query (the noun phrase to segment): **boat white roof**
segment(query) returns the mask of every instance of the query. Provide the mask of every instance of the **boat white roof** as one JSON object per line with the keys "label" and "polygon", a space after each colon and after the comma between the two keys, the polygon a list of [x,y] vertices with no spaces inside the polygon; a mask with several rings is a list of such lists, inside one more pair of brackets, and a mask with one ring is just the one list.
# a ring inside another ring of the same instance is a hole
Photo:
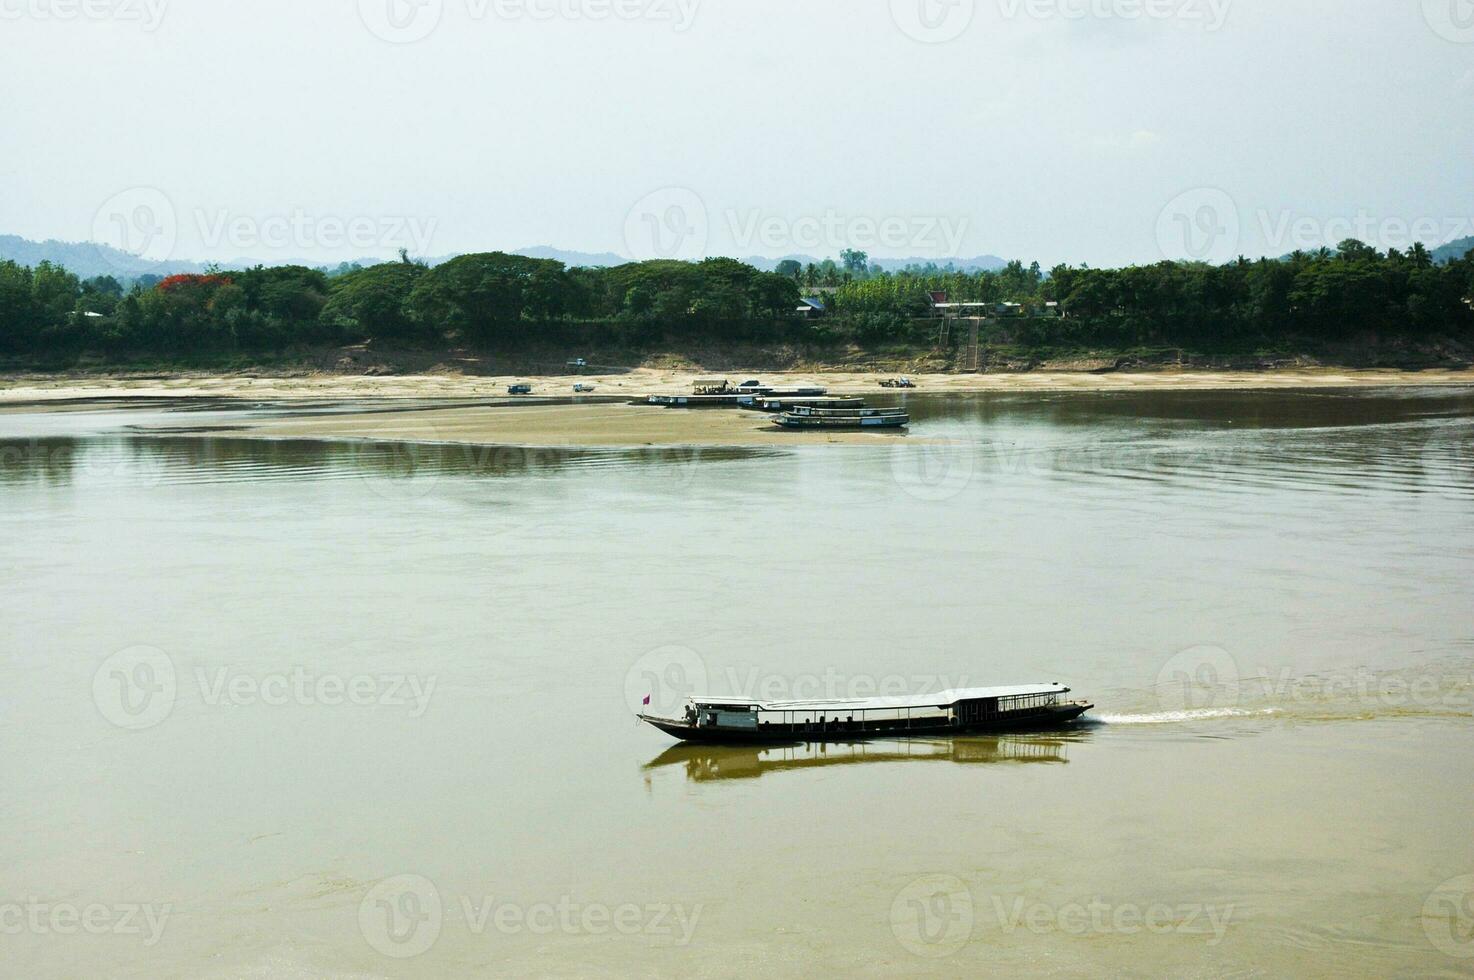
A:
{"label": "boat white roof", "polygon": [[796,711],[835,710],[852,711],[875,710],[896,710],[908,708],[944,707],[967,700],[1037,696],[1068,693],[1070,688],[1056,683],[985,688],[971,688],[953,689],[926,694],[852,699],[825,699],[782,701],[770,701],[734,696],[693,696],[689,700],[696,705],[726,705],[755,707],[763,711]]}

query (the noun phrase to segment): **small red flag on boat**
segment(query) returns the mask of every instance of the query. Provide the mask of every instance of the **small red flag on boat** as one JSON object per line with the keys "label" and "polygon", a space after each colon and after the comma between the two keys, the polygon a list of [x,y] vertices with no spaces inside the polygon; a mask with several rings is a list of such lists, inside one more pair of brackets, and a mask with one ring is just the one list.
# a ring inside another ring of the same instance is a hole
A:
{"label": "small red flag on boat", "polygon": [[651,703],[651,695],[646,695],[642,702],[644,706],[649,706]]}

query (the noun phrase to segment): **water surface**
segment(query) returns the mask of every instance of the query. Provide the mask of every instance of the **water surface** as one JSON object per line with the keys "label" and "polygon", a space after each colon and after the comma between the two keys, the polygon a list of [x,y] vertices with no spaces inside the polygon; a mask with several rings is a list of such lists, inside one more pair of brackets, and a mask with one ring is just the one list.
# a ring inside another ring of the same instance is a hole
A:
{"label": "water surface", "polygon": [[[786,975],[1011,974],[1467,974],[1474,951],[1474,595],[1474,393],[1410,391],[912,396],[913,434],[872,448],[568,450],[251,440],[230,435],[142,437],[128,427],[168,420],[217,425],[282,406],[157,403],[141,409],[0,414],[0,800],[5,972],[28,976]],[[1039,736],[752,749],[681,747],[631,719],[644,694],[670,705],[691,689],[796,697],[1059,680],[1098,704],[1092,726]],[[55,909],[101,907],[90,932]]]}

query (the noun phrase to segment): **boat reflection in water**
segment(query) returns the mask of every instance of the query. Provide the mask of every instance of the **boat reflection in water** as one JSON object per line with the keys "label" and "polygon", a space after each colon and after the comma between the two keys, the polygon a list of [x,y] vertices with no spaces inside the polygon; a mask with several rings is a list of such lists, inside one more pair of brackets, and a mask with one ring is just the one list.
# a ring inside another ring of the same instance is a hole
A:
{"label": "boat reflection in water", "polygon": [[1066,735],[983,737],[850,742],[822,742],[761,746],[732,746],[684,743],[669,748],[641,768],[645,772],[682,765],[690,781],[754,778],[774,772],[863,763],[946,762],[965,764],[1039,763],[1068,764],[1067,748],[1090,740],[1089,730],[1083,729]]}
{"label": "boat reflection in water", "polygon": [[443,478],[518,478],[579,471],[590,473],[644,466],[685,475],[705,464],[781,457],[785,450],[747,447],[699,447],[665,446],[586,448],[363,440],[259,439],[232,436],[220,425],[193,435],[106,434],[82,437],[0,438],[0,486],[64,486],[75,482],[143,485],[360,479],[382,488],[393,482]]}

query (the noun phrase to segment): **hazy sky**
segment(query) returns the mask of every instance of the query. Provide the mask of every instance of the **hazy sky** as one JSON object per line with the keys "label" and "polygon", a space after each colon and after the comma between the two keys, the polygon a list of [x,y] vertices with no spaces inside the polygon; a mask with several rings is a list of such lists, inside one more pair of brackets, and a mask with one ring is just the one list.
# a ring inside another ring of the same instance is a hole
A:
{"label": "hazy sky", "polygon": [[426,255],[539,245],[636,255],[833,253],[851,245],[881,256],[985,254],[1108,265],[1172,257],[1277,254],[1355,235],[1388,246],[1474,235],[1474,0],[0,0],[0,234],[116,243],[155,258],[321,260],[409,251]]}

